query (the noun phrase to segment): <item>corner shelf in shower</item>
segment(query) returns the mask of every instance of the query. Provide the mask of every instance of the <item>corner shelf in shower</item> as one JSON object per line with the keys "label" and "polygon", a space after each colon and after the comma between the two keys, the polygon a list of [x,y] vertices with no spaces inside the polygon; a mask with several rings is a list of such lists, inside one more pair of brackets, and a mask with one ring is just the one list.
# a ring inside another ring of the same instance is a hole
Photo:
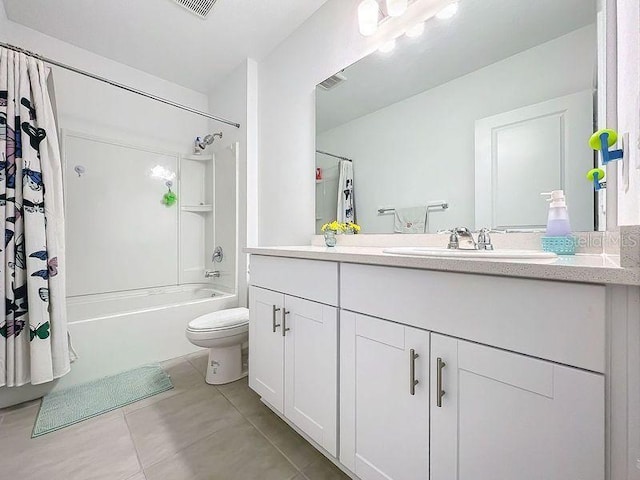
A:
{"label": "corner shelf in shower", "polygon": [[207,205],[183,205],[181,208],[182,211],[188,212],[199,213],[203,213],[212,212],[213,210],[213,205],[209,204],[205,204]]}
{"label": "corner shelf in shower", "polygon": [[212,155],[183,155],[181,158],[185,160],[196,161],[198,161],[205,162],[214,160]]}

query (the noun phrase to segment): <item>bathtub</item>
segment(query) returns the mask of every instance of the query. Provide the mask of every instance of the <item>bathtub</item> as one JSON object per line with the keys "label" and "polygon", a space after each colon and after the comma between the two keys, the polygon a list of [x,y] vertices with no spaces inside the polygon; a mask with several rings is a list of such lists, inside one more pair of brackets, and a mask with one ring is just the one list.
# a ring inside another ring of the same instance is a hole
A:
{"label": "bathtub", "polygon": [[148,363],[157,362],[185,355],[200,350],[186,339],[185,330],[190,320],[207,313],[238,306],[238,299],[236,295],[217,290],[206,284],[194,284],[125,292],[72,297],[67,300],[68,322],[73,346],[79,357],[72,365],[71,372],[60,380],[56,388],[65,387],[129,369]]}

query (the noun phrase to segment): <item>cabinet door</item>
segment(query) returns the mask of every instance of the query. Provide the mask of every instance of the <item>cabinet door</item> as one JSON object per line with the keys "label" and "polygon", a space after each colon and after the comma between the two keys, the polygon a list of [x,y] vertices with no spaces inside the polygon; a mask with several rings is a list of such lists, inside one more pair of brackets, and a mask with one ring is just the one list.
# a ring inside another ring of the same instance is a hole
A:
{"label": "cabinet door", "polygon": [[252,286],[250,292],[249,356],[249,386],[254,390],[267,402],[280,412],[284,412],[283,363],[283,355],[282,318],[284,310],[284,295]]}
{"label": "cabinet door", "polygon": [[[341,391],[340,407],[341,425],[340,461],[363,480],[428,480],[429,473],[429,332],[345,311],[341,311],[340,331]],[[419,382],[412,386],[412,378]]]}
{"label": "cabinet door", "polygon": [[431,480],[602,480],[604,476],[604,380],[603,376],[480,345],[432,334],[431,341]]}
{"label": "cabinet door", "polygon": [[331,454],[337,457],[337,358],[338,354],[337,315],[336,308],[297,298],[285,296],[286,315],[285,348],[285,416]]}

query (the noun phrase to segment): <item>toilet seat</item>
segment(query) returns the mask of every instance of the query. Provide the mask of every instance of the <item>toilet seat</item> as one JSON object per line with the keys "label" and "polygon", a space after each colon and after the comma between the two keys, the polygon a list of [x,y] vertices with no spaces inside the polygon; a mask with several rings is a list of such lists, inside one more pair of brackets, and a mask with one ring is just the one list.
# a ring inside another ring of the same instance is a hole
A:
{"label": "toilet seat", "polygon": [[247,308],[241,307],[213,312],[196,318],[189,323],[187,329],[187,334],[188,338],[197,341],[218,339],[232,337],[248,333],[249,311]]}
{"label": "toilet seat", "polygon": [[208,332],[228,330],[240,327],[247,327],[249,322],[249,310],[243,307],[239,307],[210,313],[196,318],[188,324],[187,330],[193,332]]}

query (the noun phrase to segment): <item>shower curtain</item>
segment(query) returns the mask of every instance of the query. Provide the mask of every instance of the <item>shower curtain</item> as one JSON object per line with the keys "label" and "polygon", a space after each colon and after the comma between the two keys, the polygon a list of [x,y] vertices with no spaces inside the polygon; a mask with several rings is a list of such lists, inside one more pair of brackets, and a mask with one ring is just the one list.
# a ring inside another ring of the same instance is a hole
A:
{"label": "shower curtain", "polygon": [[354,183],[353,166],[351,161],[341,160],[339,166],[338,200],[337,209],[337,221],[343,223],[356,223],[355,214]]}
{"label": "shower curtain", "polygon": [[10,387],[48,382],[65,374],[70,370],[70,352],[66,316],[64,270],[64,230],[61,163],[57,132],[51,99],[47,87],[48,72],[42,61],[0,47],[0,227],[4,232],[4,241],[0,246],[0,290],[4,290],[5,302],[0,302],[0,385]]}

